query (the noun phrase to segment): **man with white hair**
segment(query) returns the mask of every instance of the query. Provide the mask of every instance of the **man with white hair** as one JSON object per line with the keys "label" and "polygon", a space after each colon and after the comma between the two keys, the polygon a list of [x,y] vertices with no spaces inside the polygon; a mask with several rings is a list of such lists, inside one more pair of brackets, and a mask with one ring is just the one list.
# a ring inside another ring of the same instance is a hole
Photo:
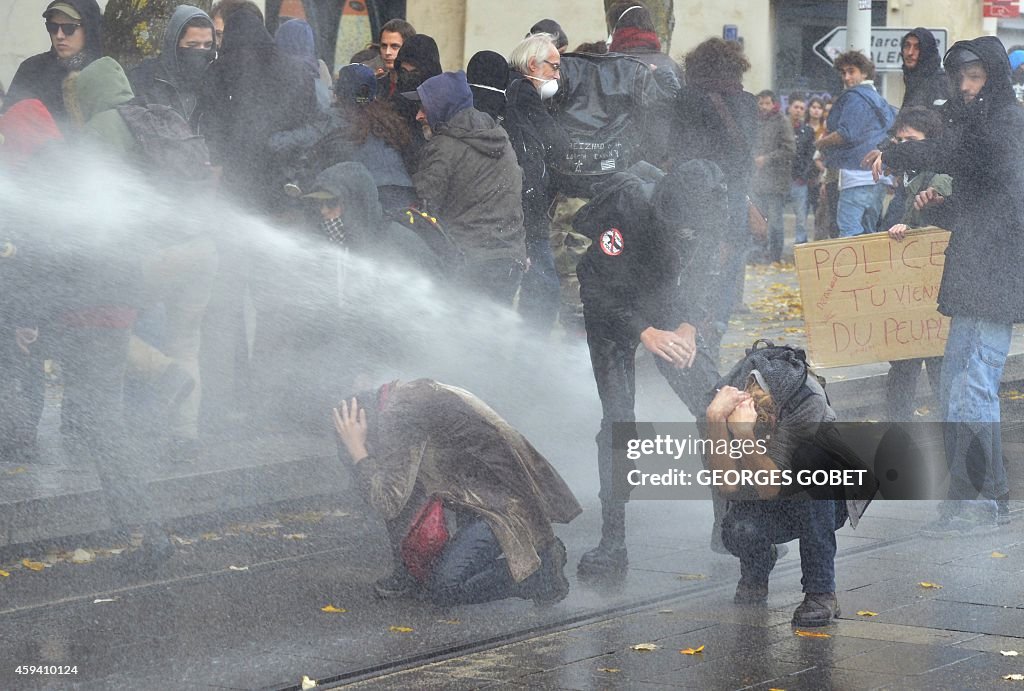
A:
{"label": "man with white hair", "polygon": [[511,53],[509,62],[512,70],[506,93],[506,127],[520,166],[524,170],[523,203],[527,254],[531,266],[523,278],[519,301],[519,311],[530,324],[543,333],[550,332],[556,320],[560,301],[559,283],[550,242],[547,212],[554,195],[547,164],[553,158],[563,155],[568,146],[568,139],[543,103],[558,91],[561,58],[553,34],[539,33],[525,37]]}

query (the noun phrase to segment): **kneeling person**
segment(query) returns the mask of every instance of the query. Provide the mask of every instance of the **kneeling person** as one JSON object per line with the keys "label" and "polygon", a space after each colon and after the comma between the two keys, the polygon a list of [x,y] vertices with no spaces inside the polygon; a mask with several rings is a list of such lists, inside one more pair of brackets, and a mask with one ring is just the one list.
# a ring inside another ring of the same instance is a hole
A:
{"label": "kneeling person", "polygon": [[[762,440],[766,453],[751,453],[737,459],[725,454],[711,454],[708,466],[715,471],[745,470],[764,471],[823,467],[832,463],[835,451],[842,454],[841,441],[828,442],[828,434],[819,434],[819,426],[837,419],[818,380],[807,368],[802,352],[784,346],[760,348],[756,347],[727,375],[706,413],[710,439],[718,440]],[[777,545],[799,538],[804,600],[793,613],[794,626],[825,626],[841,614],[835,593],[836,532],[849,517],[855,526],[867,503],[826,498],[811,498],[803,493],[780,499],[781,486],[765,484],[753,489],[732,484],[719,488],[730,501],[722,524],[722,539],[727,549],[741,560],[741,577],[733,600],[738,604],[764,604],[767,600],[769,575],[779,557]]]}
{"label": "kneeling person", "polygon": [[393,382],[342,403],[333,413],[337,436],[352,462],[357,488],[384,519],[396,554],[419,510],[436,498],[457,515],[457,528],[420,582],[397,559],[394,575],[376,583],[375,590],[380,597],[418,594],[440,605],[483,603],[515,596],[541,603],[558,602],[568,594],[569,585],[563,573],[566,557],[565,547],[553,533],[552,522],[569,523],[582,509],[558,473],[528,441],[482,401],[468,391],[423,378],[412,382]]}

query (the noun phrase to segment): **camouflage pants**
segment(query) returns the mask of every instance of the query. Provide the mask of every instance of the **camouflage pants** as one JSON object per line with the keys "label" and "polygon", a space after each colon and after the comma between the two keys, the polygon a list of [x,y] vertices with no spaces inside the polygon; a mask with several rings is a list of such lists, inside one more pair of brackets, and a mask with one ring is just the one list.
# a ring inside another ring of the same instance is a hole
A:
{"label": "camouflage pants", "polygon": [[580,298],[579,282],[576,275],[576,266],[589,247],[591,241],[585,236],[574,231],[572,225],[573,218],[587,200],[576,198],[568,198],[560,194],[555,201],[550,233],[550,240],[560,285],[561,295],[560,323],[567,332],[577,331],[582,332],[584,328],[582,304]]}

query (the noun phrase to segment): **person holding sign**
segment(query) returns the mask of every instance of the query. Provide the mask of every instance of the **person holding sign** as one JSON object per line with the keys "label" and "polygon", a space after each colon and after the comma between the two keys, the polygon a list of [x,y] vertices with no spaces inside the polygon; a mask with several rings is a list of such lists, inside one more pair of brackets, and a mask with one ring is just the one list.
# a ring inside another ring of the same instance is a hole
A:
{"label": "person holding sign", "polygon": [[999,386],[1011,339],[1013,324],[1024,322],[1024,172],[1024,112],[1016,102],[1006,50],[997,37],[987,36],[954,44],[944,57],[944,66],[956,89],[942,112],[953,127],[942,140],[907,141],[885,151],[872,168],[876,176],[885,170],[933,170],[950,173],[955,183],[951,195],[943,195],[931,185],[916,195],[914,205],[919,209],[932,208],[952,231],[938,297],[939,311],[952,319],[944,357],[942,384],[946,423],[946,452],[951,474],[949,500],[940,505],[940,519],[925,531],[934,536],[977,534],[995,529],[1006,512],[1008,493],[1006,472],[1001,455]]}
{"label": "person holding sign", "polygon": [[[891,421],[907,421],[913,417],[915,393],[922,363],[924,363],[933,392],[939,396],[942,358],[938,357],[892,360],[886,380],[886,397],[887,419]],[[897,116],[894,127],[897,142],[920,141],[927,139],[939,139],[943,131],[943,123],[939,113],[922,106],[914,106],[902,110]],[[912,199],[922,190],[931,187],[944,197],[952,193],[952,180],[949,175],[939,174],[929,171],[905,172],[903,184],[907,196]],[[902,242],[908,230],[928,224],[925,218],[926,211],[917,209],[911,204],[905,210],[900,222],[889,228],[888,233],[892,239]]]}

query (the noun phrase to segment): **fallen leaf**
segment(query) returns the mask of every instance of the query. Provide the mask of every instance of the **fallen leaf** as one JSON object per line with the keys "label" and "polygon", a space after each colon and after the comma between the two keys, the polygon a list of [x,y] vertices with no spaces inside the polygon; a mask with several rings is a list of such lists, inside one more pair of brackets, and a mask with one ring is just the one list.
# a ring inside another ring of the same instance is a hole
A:
{"label": "fallen leaf", "polygon": [[773,688],[771,688],[767,691],[785,691],[785,689]]}
{"label": "fallen leaf", "polygon": [[669,614],[674,613],[674,610],[670,609],[662,609],[664,610],[659,610],[658,614]]}
{"label": "fallen leaf", "polygon": [[619,673],[621,670],[617,668],[598,668],[599,673],[600,672],[613,674],[615,673]]}
{"label": "fallen leaf", "polygon": [[1007,558],[1007,555],[1003,553],[997,551],[993,551],[991,555],[992,558]]}
{"label": "fallen leaf", "polygon": [[222,539],[221,536],[211,532],[201,534],[200,536],[203,540],[208,541],[217,541]]}
{"label": "fallen leaf", "polygon": [[944,587],[939,584],[930,582],[921,582],[918,584],[922,587],[930,589],[940,589]]}
{"label": "fallen leaf", "polygon": [[1020,652],[1013,650],[1009,650],[1011,651],[1000,651],[1001,655],[1006,656],[1018,656]]}
{"label": "fallen leaf", "polygon": [[47,567],[41,562],[31,560],[26,558],[27,559],[22,559],[21,564],[25,567],[31,570],[36,571],[41,571]]}
{"label": "fallen leaf", "polygon": [[2,570],[0,570],[0,577],[5,577],[5,578],[10,576],[9,572]]}
{"label": "fallen leaf", "polygon": [[70,558],[71,562],[77,564],[90,563],[95,559],[95,555],[89,551],[81,548],[79,548],[72,553]]}
{"label": "fallen leaf", "polygon": [[304,533],[292,533],[290,534],[285,534],[282,536],[286,539],[297,540],[303,540],[307,539],[307,535]]}
{"label": "fallen leaf", "polygon": [[704,650],[705,646],[703,644],[696,648],[688,648],[678,651],[682,654],[687,655],[692,655],[701,654]]}
{"label": "fallen leaf", "polygon": [[93,604],[96,604],[112,602],[116,601],[116,598],[102,598],[98,599],[94,599]]}
{"label": "fallen leaf", "polygon": [[243,566],[241,567],[233,565],[230,565],[228,568],[233,571],[245,571],[249,570],[249,566]]}
{"label": "fallen leaf", "polygon": [[307,691],[317,686],[317,682],[311,679],[307,676],[303,675],[301,683],[301,688],[303,691]]}
{"label": "fallen leaf", "polygon": [[857,615],[867,617],[873,617],[878,615],[878,613],[872,611],[866,610],[857,611]]}
{"label": "fallen leaf", "polygon": [[189,545],[194,544],[195,541],[175,535],[171,535],[171,540],[180,545]]}
{"label": "fallen leaf", "polygon": [[707,578],[707,576],[703,574],[682,574],[677,577],[679,580],[690,581],[702,580]]}
{"label": "fallen leaf", "polygon": [[651,643],[639,643],[641,644],[636,644],[630,647],[632,650],[642,652],[648,652],[656,650],[659,646],[655,644]]}
{"label": "fallen leaf", "polygon": [[7,475],[15,475],[27,472],[26,468],[20,466],[13,469],[4,472]]}
{"label": "fallen leaf", "polygon": [[[348,611],[343,608],[337,608],[330,604],[329,604],[321,608],[321,611],[328,613],[344,613]],[[393,630],[396,627],[392,627]]]}
{"label": "fallen leaf", "polygon": [[922,406],[914,410],[914,415],[922,417],[930,414],[930,408],[926,406]]}
{"label": "fallen leaf", "polygon": [[412,632],[415,630],[411,627],[399,626],[390,626],[388,631],[399,633],[407,633]]}
{"label": "fallen leaf", "polygon": [[796,630],[795,635],[800,637],[819,638],[832,638],[831,634],[824,633],[812,632],[801,630]]}
{"label": "fallen leaf", "polygon": [[1012,674],[1004,675],[1001,679],[1012,681],[1024,681],[1024,674],[1018,674]]}

